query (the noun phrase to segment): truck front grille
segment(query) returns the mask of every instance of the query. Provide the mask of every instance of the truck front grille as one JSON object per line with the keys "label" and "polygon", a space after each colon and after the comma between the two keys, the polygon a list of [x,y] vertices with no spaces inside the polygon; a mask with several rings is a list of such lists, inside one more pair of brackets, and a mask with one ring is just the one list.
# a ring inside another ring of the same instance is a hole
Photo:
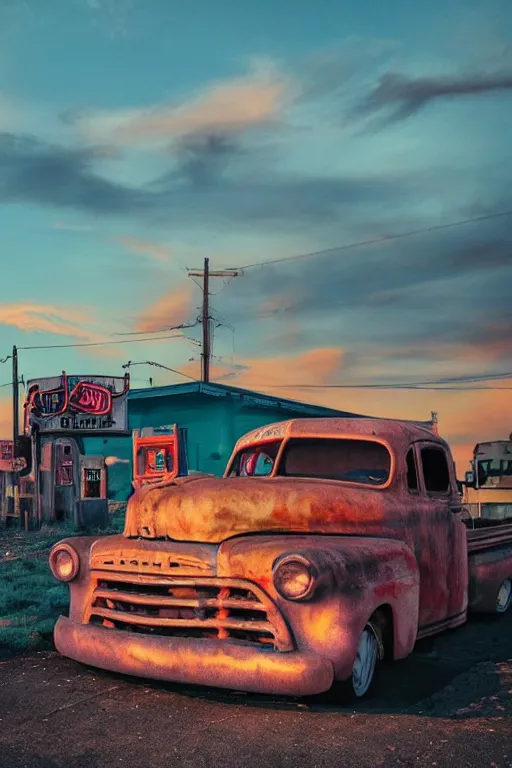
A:
{"label": "truck front grille", "polygon": [[244,580],[206,578],[142,577],[130,578],[129,574],[93,573],[95,586],[86,617],[86,622],[110,628],[152,635],[206,639],[230,640],[236,642],[256,644],[275,650],[288,651],[293,649],[292,639],[283,618],[265,592],[257,586]]}

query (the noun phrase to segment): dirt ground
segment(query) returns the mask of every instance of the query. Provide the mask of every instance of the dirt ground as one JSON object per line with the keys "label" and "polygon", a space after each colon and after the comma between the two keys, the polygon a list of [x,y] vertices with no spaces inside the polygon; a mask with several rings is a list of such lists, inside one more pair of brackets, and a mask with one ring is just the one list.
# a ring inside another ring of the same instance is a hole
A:
{"label": "dirt ground", "polygon": [[86,668],[46,650],[0,663],[0,766],[14,768],[100,768],[120,765],[124,768],[149,768],[165,766],[285,768],[357,767],[434,766],[445,768],[512,768],[512,614],[498,619],[474,619],[464,627],[419,644],[412,657],[383,669],[376,694],[356,711],[339,705],[335,695],[294,700],[155,683],[123,677]]}

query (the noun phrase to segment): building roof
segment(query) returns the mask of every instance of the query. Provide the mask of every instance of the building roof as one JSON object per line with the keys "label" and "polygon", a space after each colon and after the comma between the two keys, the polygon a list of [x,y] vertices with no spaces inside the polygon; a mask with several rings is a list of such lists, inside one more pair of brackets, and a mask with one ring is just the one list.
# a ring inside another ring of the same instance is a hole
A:
{"label": "building roof", "polygon": [[[432,432],[437,422],[437,414],[432,413],[432,419],[427,421],[409,421],[398,419],[384,419],[330,408],[314,404],[302,402],[287,398],[282,398],[237,387],[212,382],[208,383],[199,381],[165,386],[129,390],[129,400],[139,400],[160,397],[173,397],[181,395],[202,394],[206,396],[226,398],[230,397],[242,400],[246,403],[265,408],[278,408],[293,414],[301,414],[301,420],[304,424],[308,416],[316,419],[324,417],[331,419],[336,418],[343,419],[343,429],[347,428],[347,419],[365,420],[371,423],[371,429],[380,428],[384,425],[403,424],[416,428]],[[379,421],[380,427],[374,423]]]}
{"label": "building roof", "polygon": [[217,383],[206,383],[197,381],[188,383],[138,389],[130,389],[129,394],[129,400],[150,399],[160,397],[172,397],[181,395],[200,394],[213,397],[230,397],[242,400],[248,404],[255,405],[265,408],[280,408],[286,411],[312,416],[345,417],[356,417],[360,415],[318,405],[305,403],[287,398],[277,397],[240,388]]}
{"label": "building roof", "polygon": [[494,441],[491,441],[479,443],[474,447],[474,455],[480,458],[494,459],[509,458],[512,454],[512,440],[498,440]]}

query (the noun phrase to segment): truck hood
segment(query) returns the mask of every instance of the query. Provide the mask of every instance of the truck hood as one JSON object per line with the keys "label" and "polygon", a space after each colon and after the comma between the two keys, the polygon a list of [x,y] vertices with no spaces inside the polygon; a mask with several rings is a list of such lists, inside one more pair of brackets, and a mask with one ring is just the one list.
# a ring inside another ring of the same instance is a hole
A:
{"label": "truck hood", "polygon": [[349,486],[336,481],[283,478],[226,478],[196,477],[177,480],[173,483],[140,489],[130,498],[127,509],[124,536],[150,539],[167,538],[179,541],[192,541],[218,543],[237,535],[270,531],[330,533],[362,533],[371,534],[381,530],[386,506],[386,492]]}

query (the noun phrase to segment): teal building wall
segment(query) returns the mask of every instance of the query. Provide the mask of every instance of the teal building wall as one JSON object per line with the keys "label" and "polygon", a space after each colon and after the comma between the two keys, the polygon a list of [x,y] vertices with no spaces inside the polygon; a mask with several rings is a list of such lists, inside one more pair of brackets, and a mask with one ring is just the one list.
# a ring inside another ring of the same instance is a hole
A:
{"label": "teal building wall", "polygon": [[[129,394],[128,406],[130,430],[146,427],[157,427],[175,423],[187,429],[188,461],[189,469],[222,475],[236,440],[246,432],[271,423],[298,417],[344,416],[349,417],[357,414],[334,410],[281,398],[277,398],[225,385],[197,383],[133,390]],[[88,437],[83,440],[86,454],[112,456],[129,460],[130,464],[118,463],[108,467],[109,499],[126,500],[131,488],[132,466],[132,435],[125,437]]]}

